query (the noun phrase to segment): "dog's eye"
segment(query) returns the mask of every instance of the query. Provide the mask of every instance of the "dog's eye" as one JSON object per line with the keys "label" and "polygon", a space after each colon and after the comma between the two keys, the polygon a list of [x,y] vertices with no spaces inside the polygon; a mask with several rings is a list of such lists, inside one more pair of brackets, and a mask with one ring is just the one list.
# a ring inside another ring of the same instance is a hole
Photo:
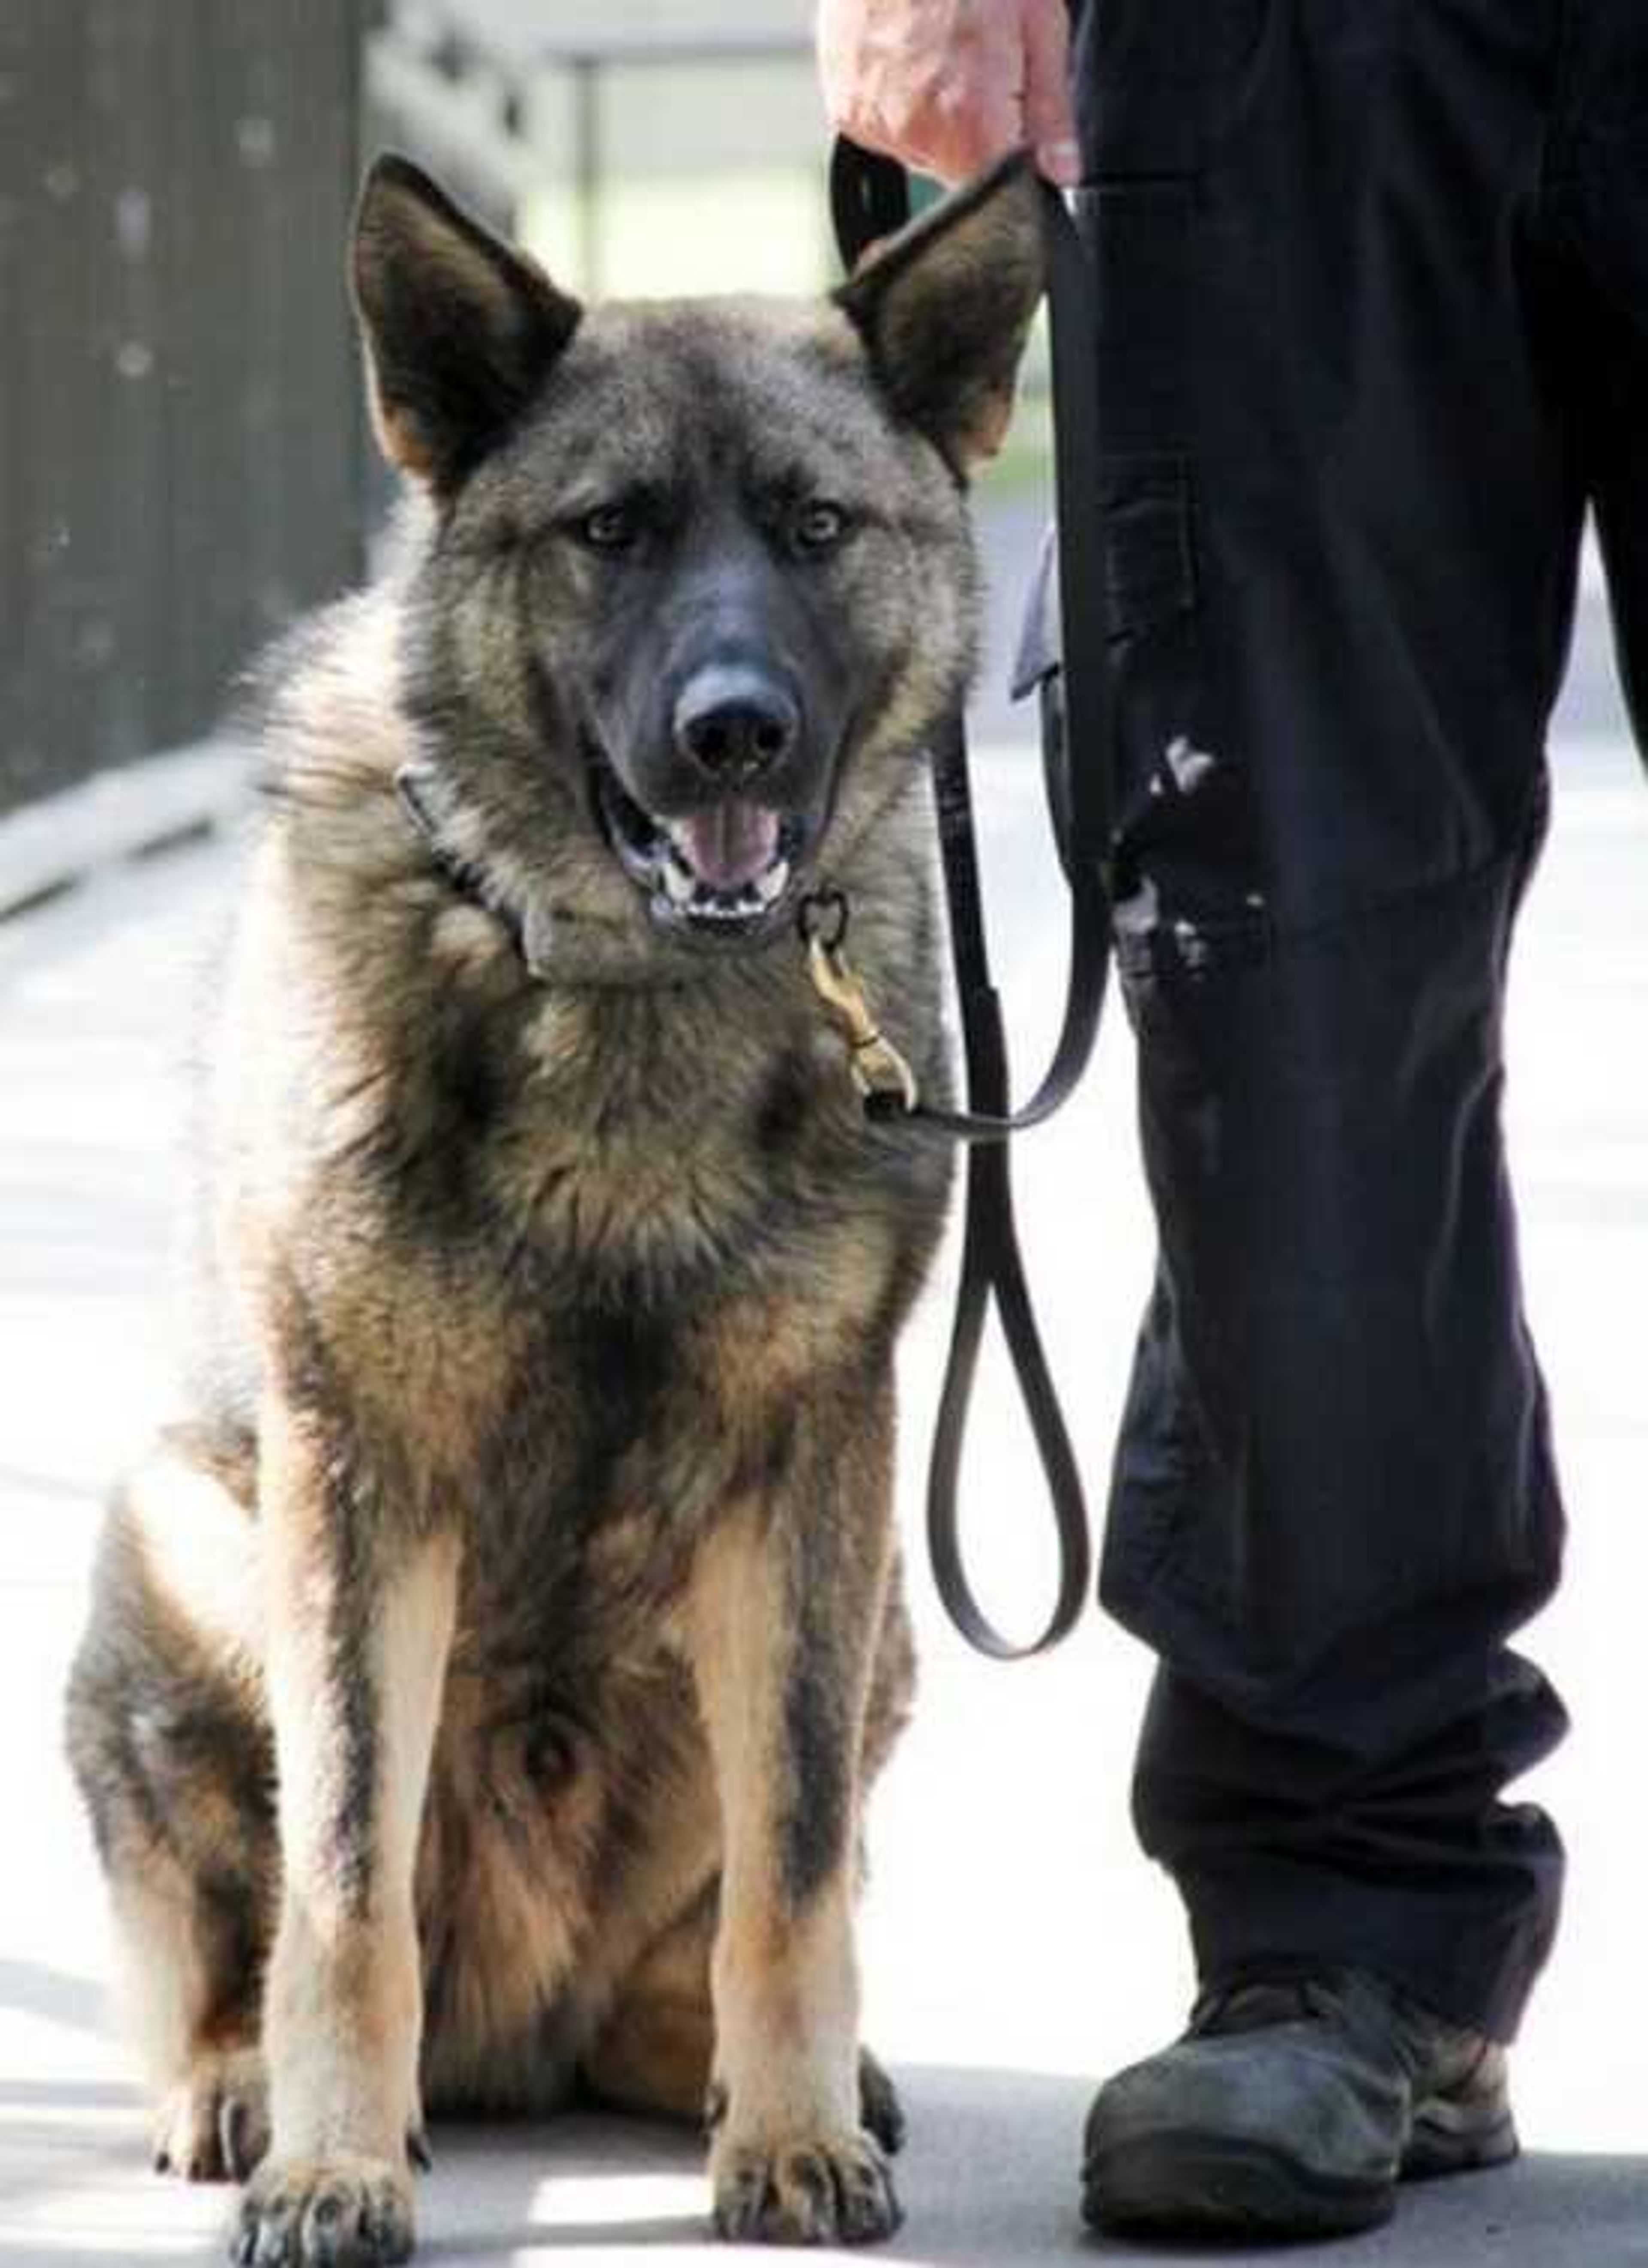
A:
{"label": "dog's eye", "polygon": [[578,538],[590,549],[606,552],[621,552],[632,549],[639,540],[641,530],[639,518],[633,507],[620,503],[600,506],[584,515],[575,525]]}
{"label": "dog's eye", "polygon": [[793,535],[798,547],[805,551],[815,553],[826,551],[838,545],[848,532],[848,516],[841,506],[822,499],[815,499],[802,506],[793,524]]}

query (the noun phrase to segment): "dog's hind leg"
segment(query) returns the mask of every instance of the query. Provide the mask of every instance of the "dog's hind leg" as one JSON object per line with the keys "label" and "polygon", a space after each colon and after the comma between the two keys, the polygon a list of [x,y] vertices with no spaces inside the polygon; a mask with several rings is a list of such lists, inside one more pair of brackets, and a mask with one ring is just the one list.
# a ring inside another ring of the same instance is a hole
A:
{"label": "dog's hind leg", "polygon": [[109,1881],[122,2001],[157,2107],[156,2166],[193,2181],[246,2176],[268,2140],[265,2090],[258,2046],[259,1997],[276,1879],[271,1750],[244,1605],[254,1585],[247,1515],[222,1474],[174,1440],[164,1444],[121,1492],[105,1528],[95,1575],[92,1617],[71,1675],[68,1710],[69,1749]]}
{"label": "dog's hind leg", "polygon": [[592,2047],[582,2059],[582,2076],[596,2097],[619,2107],[696,2121],[703,2117],[710,2090],[714,2040],[710,1973],[717,1908],[712,1886],[644,1955],[628,1977]]}
{"label": "dog's hind leg", "polygon": [[887,1381],[863,1374],[821,1381],[776,1418],[770,1493],[731,1514],[702,1550],[692,1586],[688,1639],[719,1786],[725,1841],[720,1918],[712,1966],[716,2034],[711,2167],[717,2228],[726,2236],[793,2242],[860,2241],[891,2234],[901,2218],[883,2150],[862,2123],[852,1909],[857,1869],[860,1752],[891,1565],[892,1410]]}
{"label": "dog's hind leg", "polygon": [[157,2100],[154,2168],[191,2181],[245,2180],[261,2159],[269,2142],[267,2084],[257,2032],[256,1977],[261,1957],[254,1946],[254,1915],[238,1885],[189,1882],[157,1852],[114,1882],[113,1903],[122,1972],[122,1996],[151,2065]]}

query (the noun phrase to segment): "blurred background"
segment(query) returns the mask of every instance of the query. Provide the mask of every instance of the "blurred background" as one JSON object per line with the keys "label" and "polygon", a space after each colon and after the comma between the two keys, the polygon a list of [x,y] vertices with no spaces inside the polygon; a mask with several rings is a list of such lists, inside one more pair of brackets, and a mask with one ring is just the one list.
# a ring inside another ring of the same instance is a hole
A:
{"label": "blurred background", "polygon": [[[294,615],[358,577],[389,492],[364,425],[342,262],[349,208],[364,164],[384,145],[408,151],[583,295],[706,290],[817,291],[835,276],[823,180],[828,152],[801,0],[7,0],[0,15],[0,810],[191,740],[210,726],[246,659]],[[992,488],[992,537],[1017,565],[1034,543],[1042,431],[1031,416]]]}
{"label": "blurred background", "polygon": [[[835,276],[824,185],[828,147],[813,75],[809,0],[5,0],[0,10],[0,811],[194,740],[215,723],[245,662],[294,615],[359,577],[390,492],[364,422],[342,261],[350,206],[365,161],[385,145],[411,153],[581,294],[821,290]],[[1009,450],[980,488],[991,618],[977,725],[984,740],[1025,738],[1030,721],[1004,699],[1005,659],[1046,510],[1044,363],[1036,351]],[[1599,579],[1589,572],[1566,720],[1590,733],[1617,727]]]}

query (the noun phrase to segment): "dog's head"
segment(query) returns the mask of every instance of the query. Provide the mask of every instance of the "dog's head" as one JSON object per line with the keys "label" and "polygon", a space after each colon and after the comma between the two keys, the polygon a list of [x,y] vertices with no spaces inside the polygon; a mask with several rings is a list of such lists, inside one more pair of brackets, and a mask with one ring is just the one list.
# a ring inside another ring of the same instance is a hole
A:
{"label": "dog's head", "polygon": [[433,501],[432,537],[414,587],[407,666],[409,705],[424,727],[438,802],[460,813],[466,855],[499,858],[567,915],[690,943],[761,942],[777,932],[810,876],[834,872],[902,787],[913,756],[962,691],[973,653],[974,573],[961,493],[969,466],[998,442],[1042,272],[1036,188],[1026,165],[1011,160],[884,245],[831,299],[816,304],[717,299],[580,307],[531,261],[492,236],[407,160],[387,156],[372,169],[357,211],[352,273],[378,431],[387,454]]}

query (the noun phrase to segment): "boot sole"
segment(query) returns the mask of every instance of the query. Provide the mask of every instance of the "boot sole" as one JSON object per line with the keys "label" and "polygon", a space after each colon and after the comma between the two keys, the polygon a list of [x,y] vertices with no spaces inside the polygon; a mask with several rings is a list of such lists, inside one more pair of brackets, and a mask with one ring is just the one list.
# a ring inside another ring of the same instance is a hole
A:
{"label": "boot sole", "polygon": [[[1395,2182],[1335,2182],[1306,2169],[1279,2152],[1199,2132],[1164,2130],[1129,2138],[1092,2154],[1084,2170],[1083,2218],[1093,2227],[1113,2230],[1278,2239],[1335,2236],[1371,2229],[1390,2218],[1395,2201]],[[1504,2163],[1517,2154],[1518,2144],[1511,2111],[1501,2096],[1484,2101],[1438,2096],[1416,2106],[1399,2179],[1429,2179]]]}
{"label": "boot sole", "polygon": [[1093,2228],[1129,2232],[1273,2237],[1343,2235],[1375,2227],[1389,2217],[1394,2203],[1394,2184],[1327,2182],[1274,2152],[1196,2132],[1163,2130],[1093,2153],[1084,2171],[1083,2215]]}

